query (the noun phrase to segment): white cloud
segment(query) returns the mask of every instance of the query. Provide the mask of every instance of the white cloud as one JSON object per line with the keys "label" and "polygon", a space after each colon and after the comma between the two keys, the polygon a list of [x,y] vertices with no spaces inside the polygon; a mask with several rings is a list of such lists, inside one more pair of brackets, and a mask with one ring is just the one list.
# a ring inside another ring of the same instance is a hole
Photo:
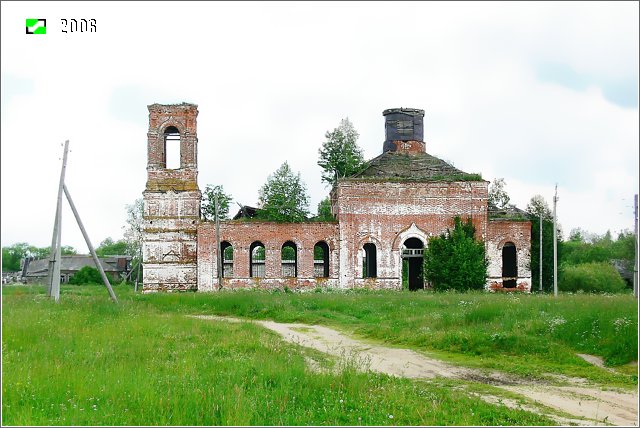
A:
{"label": "white cloud", "polygon": [[[504,177],[513,201],[523,208],[534,193],[541,193],[551,203],[554,183],[559,182],[559,219],[566,231],[578,226],[596,233],[633,226],[630,204],[638,188],[638,107],[620,107],[603,96],[602,82],[625,82],[638,80],[638,3],[427,3],[415,2],[327,3],[83,2],[2,3],[2,245],[25,241],[44,247],[50,243],[62,142],[72,140],[67,183],[95,246],[106,237],[120,238],[125,217],[124,206],[140,196],[146,181],[147,103],[184,101],[198,103],[199,185],[220,184],[242,204],[255,204],[263,181],[285,160],[301,174],[311,193],[312,211],[328,191],[320,181],[317,153],[326,132],[348,115],[361,134],[360,143],[368,158],[380,154],[384,137],[383,109],[402,106],[425,108],[427,150],[469,172],[481,172],[485,178]],[[540,64],[564,64],[588,83],[584,90],[538,80]],[[59,20],[63,18],[96,18],[97,33],[61,34]],[[63,225],[63,243],[84,251],[86,247],[67,208]],[[47,18],[47,36],[25,36],[24,21],[28,17]],[[5,75],[33,84],[5,99]]]}

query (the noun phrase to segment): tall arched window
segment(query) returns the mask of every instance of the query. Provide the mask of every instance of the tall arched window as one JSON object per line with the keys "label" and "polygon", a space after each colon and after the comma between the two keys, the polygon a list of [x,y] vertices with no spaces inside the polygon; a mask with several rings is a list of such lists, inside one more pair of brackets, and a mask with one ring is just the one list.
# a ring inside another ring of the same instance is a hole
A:
{"label": "tall arched window", "polygon": [[423,256],[424,250],[424,244],[419,238],[413,237],[406,240],[402,246],[402,274],[403,286],[411,290],[424,289],[423,268],[423,264],[424,260]]}
{"label": "tall arched window", "polygon": [[257,241],[252,243],[250,247],[250,277],[265,277],[265,247],[261,242]]}
{"label": "tall arched window", "polygon": [[502,268],[503,288],[511,288],[516,287],[517,277],[518,277],[517,260],[517,253],[515,245],[511,241],[504,244],[502,251]]}
{"label": "tall arched window", "polygon": [[223,241],[221,244],[221,250],[223,257],[222,259],[223,263],[223,267],[222,276],[226,278],[233,277],[233,247],[228,241]]}
{"label": "tall arched window", "polygon": [[175,126],[168,126],[164,132],[164,151],[165,169],[178,169],[181,167],[180,156],[180,139],[181,139],[179,131]]}
{"label": "tall arched window", "polygon": [[329,248],[327,243],[323,241],[319,241],[314,247],[314,277],[329,277]]}
{"label": "tall arched window", "polygon": [[281,249],[281,257],[282,277],[297,277],[297,248],[295,243],[291,241],[286,241],[283,245]]}
{"label": "tall arched window", "polygon": [[375,244],[371,243],[366,243],[363,247],[364,252],[363,263],[363,278],[373,278],[377,277],[377,259],[376,248]]}

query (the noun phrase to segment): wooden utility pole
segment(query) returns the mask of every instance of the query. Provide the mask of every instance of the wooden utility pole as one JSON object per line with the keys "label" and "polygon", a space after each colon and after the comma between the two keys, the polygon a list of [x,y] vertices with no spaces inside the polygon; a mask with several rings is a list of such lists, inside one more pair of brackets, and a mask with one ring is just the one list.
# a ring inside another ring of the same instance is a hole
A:
{"label": "wooden utility pole", "polygon": [[542,253],[543,245],[542,247],[543,239],[543,208],[541,205],[540,210],[540,218],[539,237],[540,235],[539,244],[539,292],[543,292],[543,281],[542,277],[543,273],[543,258]]}
{"label": "wooden utility pole", "polygon": [[554,295],[556,298],[558,294],[557,281],[557,226],[556,207],[558,199],[557,194],[557,183],[555,187],[555,192],[553,200],[554,205],[553,208],[553,245],[554,275],[553,281],[554,287]]}
{"label": "wooden utility pole", "polygon": [[59,301],[60,291],[60,285],[61,263],[61,211],[58,220],[58,233],[56,246],[55,253],[55,263],[53,267],[53,271],[51,274],[52,281],[51,286],[51,295],[57,303]]}
{"label": "wooden utility pole", "polygon": [[217,192],[214,198],[214,206],[215,224],[216,230],[217,252],[217,257],[216,257],[218,277],[218,288],[221,289],[222,285],[223,271],[222,273],[223,266],[221,250],[220,236],[219,221],[218,198]]}
{"label": "wooden utility pole", "polygon": [[633,279],[634,293],[634,297],[638,298],[638,241],[638,194],[634,194],[634,214],[635,246],[635,251]]}
{"label": "wooden utility pole", "polygon": [[91,254],[98,270],[106,287],[107,288],[111,298],[115,303],[118,303],[117,299],[103,269],[101,264],[95,251],[92,245],[78,213],[67,188],[65,184],[63,183],[64,192],[72,210],[81,231]]}
{"label": "wooden utility pole", "polygon": [[[56,213],[54,223],[54,227],[49,261],[49,265],[47,281],[47,296],[54,296],[56,302],[59,298],[60,276],[61,250],[60,251],[61,233],[62,194],[66,167],[69,141],[65,140],[63,158],[58,191]],[[57,298],[55,295],[57,289]]]}
{"label": "wooden utility pole", "polygon": [[136,268],[139,263],[140,262],[136,260],[136,263],[134,263],[131,265],[131,269],[129,271],[126,275],[121,284],[122,285],[123,285],[127,282],[126,281],[131,279],[132,272],[133,273],[136,269]]}

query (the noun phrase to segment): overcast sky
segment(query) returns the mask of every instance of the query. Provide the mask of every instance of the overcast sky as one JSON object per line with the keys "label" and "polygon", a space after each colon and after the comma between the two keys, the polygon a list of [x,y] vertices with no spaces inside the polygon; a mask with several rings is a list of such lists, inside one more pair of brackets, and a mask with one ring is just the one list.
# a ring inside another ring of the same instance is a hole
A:
{"label": "overcast sky", "polygon": [[[71,140],[66,182],[95,247],[105,238],[121,239],[126,216],[125,205],[142,196],[146,180],[147,104],[190,102],[198,105],[198,185],[220,184],[241,204],[256,205],[260,186],[285,160],[300,173],[309,190],[312,213],[330,190],[321,183],[317,157],[326,131],[337,127],[342,118],[349,117],[360,134],[359,143],[368,159],[381,153],[384,137],[383,109],[401,107],[424,108],[426,151],[469,173],[481,173],[485,180],[504,177],[511,200],[523,210],[533,195],[542,194],[551,206],[554,186],[558,182],[558,217],[566,236],[576,226],[595,233],[633,229],[633,195],[638,192],[638,38],[638,2],[533,3],[311,2],[256,3],[158,2],[1,2],[1,182],[2,246],[24,241],[37,246],[50,246],[63,142]],[[63,215],[62,243],[87,253],[87,248],[65,200]],[[62,19],[96,19],[96,33],[62,33]],[[25,35],[25,18],[47,19],[47,35]]]}

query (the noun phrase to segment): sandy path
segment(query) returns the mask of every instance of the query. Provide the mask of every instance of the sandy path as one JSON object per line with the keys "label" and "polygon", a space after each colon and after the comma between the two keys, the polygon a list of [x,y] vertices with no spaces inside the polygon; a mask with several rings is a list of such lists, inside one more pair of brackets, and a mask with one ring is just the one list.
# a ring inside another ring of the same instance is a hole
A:
{"label": "sandy path", "polygon": [[[352,358],[362,367],[368,370],[396,376],[418,379],[440,377],[470,380],[489,384],[522,395],[538,403],[574,416],[573,418],[563,418],[542,409],[519,405],[513,400],[500,400],[501,403],[514,408],[518,407],[546,415],[563,425],[572,424],[591,426],[598,425],[638,426],[638,394],[621,391],[602,390],[596,387],[587,386],[584,381],[574,378],[572,386],[555,386],[548,383],[525,381],[497,372],[487,373],[482,371],[454,366],[411,350],[369,344],[349,337],[335,330],[323,326],[287,323],[278,323],[271,321],[252,321],[236,318],[201,315],[196,318],[233,322],[254,322],[280,334],[284,340],[334,356]],[[493,403],[497,402],[497,397],[481,396],[485,400]]]}

